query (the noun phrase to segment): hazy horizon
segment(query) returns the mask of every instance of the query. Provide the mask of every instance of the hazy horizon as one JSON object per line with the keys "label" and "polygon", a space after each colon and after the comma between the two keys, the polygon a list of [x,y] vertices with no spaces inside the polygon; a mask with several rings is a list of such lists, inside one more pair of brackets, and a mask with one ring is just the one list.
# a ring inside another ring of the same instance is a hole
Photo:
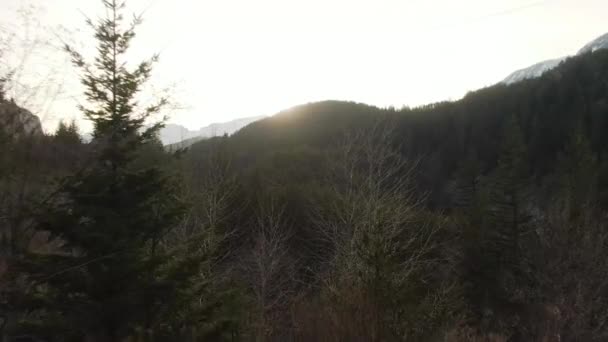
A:
{"label": "hazy horizon", "polygon": [[[394,0],[370,1],[318,0],[303,2],[271,0],[241,1],[131,0],[128,8],[137,13],[145,11],[143,24],[134,43],[134,61],[158,52],[162,55],[153,82],[156,90],[167,87],[182,109],[172,111],[170,121],[194,130],[215,122],[224,122],[239,118],[271,114],[304,103],[326,100],[348,100],[383,107],[415,106],[445,100],[456,100],[467,92],[497,83],[514,71],[544,60],[574,54],[585,44],[608,31],[603,14],[608,13],[608,3],[600,0],[498,1],[400,1]],[[13,32],[21,20],[15,14],[18,9],[33,6],[29,14],[43,25],[32,32],[43,37],[47,53],[21,60],[18,54],[8,57],[9,63],[22,62],[30,73],[22,75],[23,86],[34,86],[42,77],[51,85],[63,84],[61,88],[46,91],[46,103],[31,103],[32,110],[41,115],[46,129],[51,131],[59,118],[80,118],[75,106],[80,96],[76,75],[58,46],[62,38],[87,51],[90,33],[84,25],[84,13],[94,18],[100,7],[99,1],[56,0],[52,6],[41,0],[18,1],[0,0],[0,21],[6,23],[3,32]],[[52,71],[38,69],[42,58]]]}

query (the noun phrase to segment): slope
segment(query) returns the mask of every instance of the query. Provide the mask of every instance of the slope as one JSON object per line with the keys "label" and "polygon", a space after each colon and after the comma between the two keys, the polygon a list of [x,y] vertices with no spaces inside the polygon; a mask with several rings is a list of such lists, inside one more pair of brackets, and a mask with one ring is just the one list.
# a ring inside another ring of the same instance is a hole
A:
{"label": "slope", "polygon": [[[299,180],[314,181],[316,175],[305,173],[316,173],[323,169],[325,161],[320,156],[341,140],[346,132],[370,127],[379,121],[387,121],[394,129],[394,141],[408,158],[421,158],[417,183],[421,191],[428,192],[432,205],[449,206],[449,185],[463,161],[474,157],[484,166],[484,173],[492,172],[498,161],[505,123],[514,115],[521,126],[528,152],[528,163],[531,176],[540,184],[543,177],[554,171],[557,157],[576,127],[581,126],[595,153],[600,156],[608,152],[608,79],[608,51],[600,50],[594,53],[573,57],[539,78],[508,85],[501,84],[470,93],[460,101],[439,103],[417,108],[394,111],[355,103],[331,101],[302,105],[249,125],[226,140],[241,173],[261,173],[268,177],[279,177],[284,181],[297,176]],[[206,142],[200,142],[191,147],[190,154],[206,153]],[[287,170],[295,174],[286,175]]]}

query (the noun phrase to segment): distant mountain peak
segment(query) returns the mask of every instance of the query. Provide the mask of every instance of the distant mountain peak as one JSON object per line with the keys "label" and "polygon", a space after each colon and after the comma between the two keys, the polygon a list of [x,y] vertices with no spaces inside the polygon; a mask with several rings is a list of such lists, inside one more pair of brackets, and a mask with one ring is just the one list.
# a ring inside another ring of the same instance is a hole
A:
{"label": "distant mountain peak", "polygon": [[584,54],[585,53],[594,52],[600,49],[604,49],[608,48],[608,32],[589,43],[579,50],[578,55]]}
{"label": "distant mountain peak", "polygon": [[160,132],[160,138],[164,146],[165,145],[169,145],[178,144],[182,142],[187,143],[188,145],[199,140],[227,134],[229,135],[234,133],[249,124],[265,117],[263,116],[240,118],[225,122],[219,123],[213,123],[198,130],[190,130],[183,126],[176,124],[167,124]]}
{"label": "distant mountain peak", "polygon": [[[503,80],[501,83],[508,84],[513,84],[528,79],[540,77],[546,72],[555,68],[568,57],[563,57],[561,58],[553,59],[537,63],[529,67],[515,71]],[[602,49],[608,49],[608,32],[587,44],[578,51],[577,55],[593,52]]]}
{"label": "distant mountain peak", "polygon": [[537,63],[529,67],[515,71],[502,81],[503,83],[510,84],[518,82],[526,79],[535,78],[539,77],[546,72],[556,67],[563,61],[568,57],[561,57],[563,58],[552,59]]}

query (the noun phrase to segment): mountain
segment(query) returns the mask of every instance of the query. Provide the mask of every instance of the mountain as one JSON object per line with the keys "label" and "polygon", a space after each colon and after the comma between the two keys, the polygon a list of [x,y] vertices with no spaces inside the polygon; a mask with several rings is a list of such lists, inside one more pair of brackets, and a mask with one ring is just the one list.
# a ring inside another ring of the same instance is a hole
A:
{"label": "mountain", "polygon": [[39,136],[43,135],[41,123],[39,118],[26,109],[20,107],[12,101],[2,101],[0,104],[0,130],[4,131],[3,133],[13,137],[32,136]]}
{"label": "mountain", "polygon": [[180,125],[174,124],[167,124],[160,130],[160,138],[163,144],[166,145],[176,143],[181,141],[187,139],[197,136],[198,131],[190,131],[185,127]]}
{"label": "mountain", "polygon": [[502,82],[506,84],[510,84],[518,82],[526,79],[535,78],[539,77],[547,71],[553,69],[566,59],[566,56],[561,58],[553,59],[540,62],[529,67],[515,71],[502,81]]}
{"label": "mountain", "polygon": [[230,135],[247,125],[263,118],[263,116],[251,117],[241,118],[221,123],[214,123],[194,131],[188,129],[180,125],[174,124],[167,124],[160,132],[160,139],[164,145],[171,145],[176,144],[185,145],[180,147],[186,147],[199,140],[212,137],[219,136],[226,134]]}
{"label": "mountain", "polygon": [[578,55],[585,54],[585,53],[594,52],[600,49],[604,49],[608,48],[608,33],[606,33],[593,41],[584,46],[583,48],[579,50]]}
{"label": "mountain", "polygon": [[[276,184],[295,183],[306,188],[306,184],[318,180],[329,161],[324,156],[351,132],[376,127],[379,121],[390,123],[394,145],[398,146],[407,159],[418,160],[419,168],[415,181],[416,187],[428,195],[431,206],[451,207],[452,183],[466,164],[477,165],[485,175],[490,175],[496,168],[502,152],[503,137],[510,135],[504,132],[513,118],[519,124],[527,152],[525,156],[531,179],[539,180],[537,186],[546,186],[545,182],[559,167],[559,156],[579,126],[596,156],[608,156],[608,86],[608,49],[569,58],[539,77],[507,86],[502,83],[472,92],[460,100],[453,102],[442,102],[416,108],[406,108],[399,110],[385,109],[358,103],[330,101],[301,105],[253,123],[227,138],[201,141],[192,146],[187,153],[193,158],[202,158],[213,149],[213,144],[220,142],[228,149],[238,170],[252,178],[261,177]],[[606,175],[606,199],[608,204],[608,169]]]}
{"label": "mountain", "polygon": [[[562,57],[537,63],[529,67],[515,71],[503,80],[501,83],[508,84],[512,84],[527,79],[535,78],[539,77],[549,70],[554,69],[558,65],[569,57]],[[608,32],[587,44],[578,51],[577,55],[581,55],[587,53],[594,52],[601,49],[608,49]]]}

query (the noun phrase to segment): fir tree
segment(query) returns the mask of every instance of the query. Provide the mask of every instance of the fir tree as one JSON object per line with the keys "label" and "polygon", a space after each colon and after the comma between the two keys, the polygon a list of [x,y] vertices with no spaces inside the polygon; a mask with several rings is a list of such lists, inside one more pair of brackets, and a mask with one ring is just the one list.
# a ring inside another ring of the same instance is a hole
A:
{"label": "fir tree", "polygon": [[[170,256],[158,249],[160,240],[180,219],[182,207],[176,197],[174,184],[158,167],[134,168],[131,164],[141,147],[153,139],[161,123],[146,127],[146,122],[168,102],[163,98],[153,105],[143,108],[138,105],[137,96],[143,84],[149,79],[156,57],[141,63],[132,71],[125,65],[125,56],[140,20],[138,16],[125,29],[121,12],[125,5],[112,0],[104,0],[103,4],[109,16],[95,23],[89,20],[89,25],[94,28],[98,54],[91,64],[71,47],[66,47],[76,65],[82,72],[82,79],[89,105],[80,107],[94,127],[93,153],[85,168],[68,178],[37,219],[37,230],[48,234],[60,247],[50,253],[28,253],[19,267],[21,287],[27,290],[19,296],[13,296],[16,306],[32,313],[18,325],[32,331],[33,327],[56,340],[63,338],[84,339],[95,341],[117,341],[131,335],[136,328],[154,329],[161,318],[157,313],[167,313],[180,287],[196,269],[196,260],[188,259],[187,264],[169,264]],[[75,127],[63,126],[61,132],[71,135]]]}
{"label": "fir tree", "polygon": [[477,203],[479,216],[468,223],[477,229],[467,228],[479,233],[465,236],[470,241],[464,241],[465,251],[464,260],[465,282],[469,304],[485,329],[497,329],[502,331],[511,327],[511,320],[515,319],[519,304],[524,301],[522,289],[528,286],[526,282],[527,263],[521,252],[522,238],[526,231],[529,220],[530,183],[527,166],[527,153],[522,131],[514,115],[504,126],[502,149],[496,168],[485,181],[481,201]]}
{"label": "fir tree", "polygon": [[597,157],[591,148],[591,145],[579,124],[570,138],[563,151],[558,155],[557,170],[558,192],[556,200],[559,199],[563,208],[564,212],[571,216],[578,216],[583,209],[587,208],[596,202],[599,168]]}
{"label": "fir tree", "polygon": [[479,194],[481,186],[480,182],[481,182],[484,167],[477,157],[475,151],[470,150],[465,159],[460,162],[458,168],[455,172],[453,186],[450,190],[453,206],[467,210],[476,206],[477,198]]}
{"label": "fir tree", "polygon": [[0,78],[0,103],[4,102],[6,99],[6,91],[5,87],[7,79],[5,77],[1,77],[3,78]]}
{"label": "fir tree", "polygon": [[528,179],[527,160],[527,153],[522,131],[515,115],[506,124],[501,155],[496,169],[490,180],[490,198],[489,219],[494,227],[493,246],[497,253],[501,253],[504,262],[512,262],[518,252],[519,237],[523,229],[522,225],[529,220],[526,206],[528,205],[530,180]]}
{"label": "fir tree", "polygon": [[60,121],[60,122],[54,136],[56,141],[66,145],[77,145],[83,142],[82,141],[76,123],[73,119],[69,124],[64,123],[66,122]]}

